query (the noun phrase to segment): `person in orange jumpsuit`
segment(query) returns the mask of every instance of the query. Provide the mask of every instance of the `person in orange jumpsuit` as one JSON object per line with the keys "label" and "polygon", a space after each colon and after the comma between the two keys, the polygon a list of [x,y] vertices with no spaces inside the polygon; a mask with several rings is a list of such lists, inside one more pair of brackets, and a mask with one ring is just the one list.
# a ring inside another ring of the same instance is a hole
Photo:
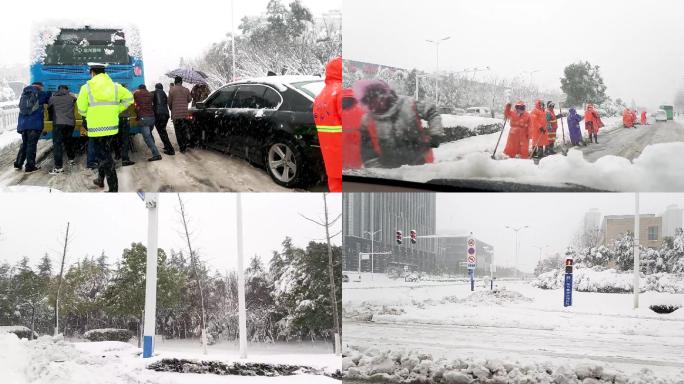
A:
{"label": "person in orange jumpsuit", "polygon": [[588,104],[586,108],[584,117],[585,121],[585,129],[587,130],[589,138],[589,143],[591,143],[593,137],[593,141],[598,144],[597,136],[599,128],[603,127],[603,124],[598,113],[594,108],[593,104]]}
{"label": "person in orange jumpsuit", "polygon": [[623,113],[623,124],[625,128],[632,128],[634,125],[634,115],[630,109],[626,108]]}
{"label": "person in orange jumpsuit", "polygon": [[554,148],[557,137],[558,119],[563,117],[562,114],[556,114],[554,110],[555,105],[552,101],[548,101],[547,104],[546,114],[548,135],[548,144],[545,153],[548,155],[552,155],[556,153]]}
{"label": "person in orange jumpsuit", "polygon": [[343,144],[343,169],[357,169],[363,167],[363,162],[361,154],[361,133],[360,128],[362,120],[367,111],[359,102],[355,97],[352,89],[347,88],[343,89],[342,108]]}
{"label": "person in orange jumpsuit", "polygon": [[647,125],[647,115],[645,110],[641,112],[640,121],[641,125]]}
{"label": "person in orange jumpsuit", "polygon": [[533,152],[532,157],[540,158],[544,156],[544,147],[548,145],[548,139],[547,122],[545,109],[541,100],[536,100],[534,108],[530,114],[531,120],[531,124],[529,128],[529,136],[532,142]]}
{"label": "person in orange jumpsuit", "polygon": [[511,111],[511,103],[506,104],[504,115],[510,122],[510,128],[504,152],[509,157],[514,158],[519,155],[523,159],[529,159],[529,131],[531,124],[530,114],[525,109],[526,107],[524,101],[518,101],[515,105],[515,111]]}
{"label": "person in orange jumpsuit", "polygon": [[338,57],[331,60],[326,66],[325,86],[321,92],[315,99],[313,106],[313,113],[327,176],[329,192],[342,192],[342,119],[341,115],[342,103],[342,58]]}

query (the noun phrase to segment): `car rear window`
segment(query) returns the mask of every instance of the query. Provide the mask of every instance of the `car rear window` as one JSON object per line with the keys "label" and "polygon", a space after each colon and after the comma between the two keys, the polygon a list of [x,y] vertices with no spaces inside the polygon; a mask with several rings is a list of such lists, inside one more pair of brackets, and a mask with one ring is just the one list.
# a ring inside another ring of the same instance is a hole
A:
{"label": "car rear window", "polygon": [[292,83],[292,86],[299,90],[303,92],[312,98],[318,96],[325,86],[324,81],[320,80],[311,81]]}

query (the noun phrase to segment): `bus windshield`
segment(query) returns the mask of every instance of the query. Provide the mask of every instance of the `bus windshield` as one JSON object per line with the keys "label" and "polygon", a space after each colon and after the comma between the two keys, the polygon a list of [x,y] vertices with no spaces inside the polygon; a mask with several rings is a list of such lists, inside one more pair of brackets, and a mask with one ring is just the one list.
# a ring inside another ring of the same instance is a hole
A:
{"label": "bus windshield", "polygon": [[125,37],[122,30],[110,29],[63,29],[58,36],[54,43],[46,47],[46,55],[44,61],[44,65],[81,65],[90,62],[97,62],[109,64],[130,64],[131,59],[125,43]]}

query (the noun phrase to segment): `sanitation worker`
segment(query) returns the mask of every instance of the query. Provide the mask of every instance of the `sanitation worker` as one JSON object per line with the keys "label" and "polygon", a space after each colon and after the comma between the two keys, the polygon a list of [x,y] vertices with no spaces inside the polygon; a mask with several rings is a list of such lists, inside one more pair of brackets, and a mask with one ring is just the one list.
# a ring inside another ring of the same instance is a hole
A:
{"label": "sanitation worker", "polygon": [[535,108],[530,112],[531,124],[529,128],[529,135],[532,142],[532,146],[533,150],[532,157],[540,158],[544,156],[544,147],[548,145],[548,139],[547,122],[545,109],[541,100],[535,100]]}
{"label": "sanitation worker", "polygon": [[646,125],[647,123],[647,115],[645,110],[641,112],[640,119],[641,125]]}
{"label": "sanitation worker", "polygon": [[510,128],[504,152],[507,156],[514,158],[519,155],[523,159],[527,159],[529,156],[529,132],[531,124],[530,114],[526,110],[526,105],[522,100],[515,103],[515,111],[511,109],[511,103],[506,104],[504,115],[510,122]]}
{"label": "sanitation worker", "polygon": [[587,131],[589,138],[589,143],[591,143],[593,137],[593,142],[598,143],[597,137],[598,131],[603,125],[601,121],[600,117],[598,113],[594,108],[593,104],[591,103],[587,105],[584,116],[585,122],[585,128]]}
{"label": "sanitation worker", "polygon": [[133,102],[133,94],[120,84],[114,83],[106,73],[104,64],[90,63],[90,79],[81,88],[77,100],[77,107],[81,115],[87,119],[87,131],[89,140],[93,140],[96,156],[99,160],[98,177],[92,182],[100,188],[104,188],[105,182],[105,176],[110,192],[118,192],[118,181],[112,157],[113,138],[118,134],[119,114],[128,108]]}
{"label": "sanitation worker", "polygon": [[546,114],[548,135],[548,144],[545,152],[548,156],[556,153],[554,148],[557,136],[558,122],[558,118],[562,118],[564,116],[561,114],[556,114],[554,110],[555,105],[552,101],[548,101],[547,104]]}
{"label": "sanitation worker", "polygon": [[632,128],[634,125],[634,115],[630,109],[626,108],[623,113],[623,124],[625,128]]}
{"label": "sanitation worker", "polygon": [[322,153],[327,176],[329,192],[342,192],[342,119],[341,115],[342,105],[342,57],[336,57],[326,64],[326,71],[325,86],[314,102],[313,109],[314,118],[317,129],[320,146]]}
{"label": "sanitation worker", "polygon": [[343,143],[343,165],[344,169],[357,169],[363,167],[363,161],[361,155],[361,135],[360,128],[361,122],[366,112],[354,95],[353,90],[347,88],[343,90],[342,109]]}

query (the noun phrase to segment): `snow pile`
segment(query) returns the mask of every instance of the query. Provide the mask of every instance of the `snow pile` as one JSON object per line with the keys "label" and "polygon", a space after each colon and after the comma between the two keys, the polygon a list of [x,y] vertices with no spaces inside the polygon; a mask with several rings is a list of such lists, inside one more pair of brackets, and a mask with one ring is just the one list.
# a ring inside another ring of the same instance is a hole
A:
{"label": "snow pile", "polygon": [[[504,289],[496,289],[494,290],[488,290],[476,291],[458,302],[471,305],[483,305],[487,306],[492,305],[500,305],[521,303],[534,301],[533,300],[517,292]],[[450,298],[444,298],[447,300]]]}
{"label": "snow pile", "polygon": [[[41,21],[40,24],[37,23],[32,26],[31,43],[31,63],[42,63],[46,56],[46,48],[55,42],[62,28],[77,29],[82,29],[88,26],[94,28],[117,29],[123,30],[130,57],[142,59],[142,47],[140,35],[138,28],[134,24],[114,23],[104,20],[85,20],[81,19],[80,21],[70,20],[57,20]],[[89,44],[85,40],[81,44]]]}
{"label": "snow pile", "polygon": [[374,304],[366,302],[363,302],[358,305],[347,304],[343,305],[342,312],[343,318],[358,321],[372,321],[374,315],[400,315],[405,313],[405,310],[399,306],[383,305]]}
{"label": "snow pile", "polygon": [[[31,330],[24,326],[0,326],[0,334],[5,333],[10,333],[15,335],[20,338],[24,338],[26,339],[30,338],[31,334]],[[35,332],[33,332],[34,337],[36,337],[39,335]]]}
{"label": "snow pile", "polygon": [[[604,269],[600,267],[593,267],[591,268],[575,268],[573,275],[573,289],[582,292],[617,293],[628,293],[633,291],[633,280],[634,276],[632,272],[620,272],[613,269]],[[669,293],[684,293],[684,280],[681,275],[665,273],[659,273],[651,275],[641,275],[640,284],[640,292],[650,291]],[[554,270],[539,275],[532,283],[533,286],[543,289],[561,289],[564,284],[564,270]]]}
{"label": "snow pile", "polygon": [[21,341],[14,333],[5,333],[0,331],[0,356],[0,371],[2,374],[2,382],[7,383],[21,383],[25,382],[24,373],[29,362],[28,356],[28,350],[26,346],[27,341]]}
{"label": "snow pile", "polygon": [[[170,358],[172,359],[162,359],[149,365],[146,369],[163,372],[190,373],[241,376],[264,376],[269,377],[299,375],[299,374],[326,375],[325,371],[306,366],[249,362],[244,363],[240,362],[226,363],[219,361],[200,361],[194,360]],[[339,373],[332,375],[337,377]]]}
{"label": "snow pile", "polygon": [[614,368],[609,368],[594,364],[580,363],[574,365],[553,363],[548,361],[539,361],[532,363],[521,363],[515,360],[491,359],[476,359],[469,357],[450,359],[442,358],[434,360],[431,354],[412,350],[386,350],[349,346],[343,355],[342,366],[344,380],[352,380],[393,383],[422,383],[426,382],[452,384],[489,383],[559,383],[569,384],[582,383],[588,384],[611,383],[676,383],[675,379],[659,378],[651,369],[645,369],[635,374],[626,374]]}
{"label": "snow pile", "polygon": [[559,155],[544,157],[536,166],[532,160],[513,159],[493,160],[488,153],[466,153],[462,159],[454,161],[441,160],[437,163],[414,166],[404,166],[393,169],[372,168],[355,170],[346,170],[344,174],[375,177],[418,182],[426,182],[437,179],[486,179],[536,185],[561,186],[570,184],[581,185],[601,190],[612,191],[684,191],[684,180],[681,176],[681,166],[684,162],[684,142],[651,144],[632,162],[625,158],[611,155],[602,157],[592,163],[584,159],[582,151],[570,149],[567,156]]}

